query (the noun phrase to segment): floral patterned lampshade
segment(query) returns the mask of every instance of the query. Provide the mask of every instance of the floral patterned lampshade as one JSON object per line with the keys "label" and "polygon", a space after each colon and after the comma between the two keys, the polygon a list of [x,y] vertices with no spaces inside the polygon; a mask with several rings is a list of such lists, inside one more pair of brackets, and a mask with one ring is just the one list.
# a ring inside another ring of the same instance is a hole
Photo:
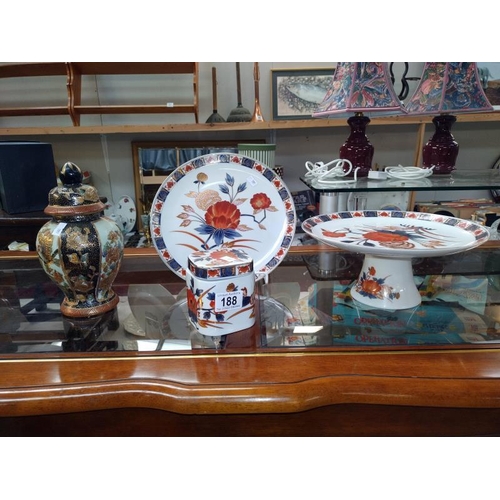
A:
{"label": "floral patterned lampshade", "polygon": [[407,111],[411,114],[434,114],[447,113],[454,114],[470,112],[482,112],[493,111],[493,107],[489,102],[481,85],[476,62],[427,62],[424,67],[420,82],[412,96],[405,106]]}
{"label": "floral patterned lampshade", "polygon": [[420,82],[412,96],[405,106],[408,112],[413,115],[420,115],[424,114],[437,115],[432,119],[435,126],[435,133],[423,147],[423,167],[433,169],[433,174],[451,174],[454,170],[460,146],[451,133],[451,129],[456,120],[455,114],[464,113],[493,111],[493,107],[489,102],[481,85],[476,62],[429,62],[425,64]]}
{"label": "floral patterned lampshade", "polygon": [[339,62],[336,67],[332,84],[323,101],[314,113],[312,117],[324,117],[335,114],[359,112],[400,114],[407,113],[398,99],[392,85],[388,68],[388,63],[380,62]]}
{"label": "floral patterned lampshade", "polygon": [[[351,129],[351,134],[340,149],[340,158],[347,160],[352,164],[351,176],[366,177],[371,169],[374,150],[365,133],[366,126],[370,123],[370,118],[365,115],[382,114],[402,114],[406,112],[396,95],[389,76],[388,63],[376,62],[338,62],[336,68],[331,87],[323,101],[312,115],[319,118],[342,114],[356,114],[348,119],[348,123]],[[350,169],[350,165],[345,165],[344,170]]]}

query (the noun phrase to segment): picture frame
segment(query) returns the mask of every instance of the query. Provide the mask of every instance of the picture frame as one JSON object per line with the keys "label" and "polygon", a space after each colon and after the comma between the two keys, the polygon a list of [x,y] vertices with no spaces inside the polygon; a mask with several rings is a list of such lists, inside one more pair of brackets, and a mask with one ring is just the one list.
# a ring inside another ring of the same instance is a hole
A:
{"label": "picture frame", "polygon": [[483,89],[491,105],[496,109],[500,109],[500,62],[478,62],[477,65],[479,75]]}
{"label": "picture frame", "polygon": [[273,114],[273,120],[283,120],[312,119],[312,115],[322,101],[333,81],[333,76],[336,68],[304,68],[300,69],[271,69],[271,98]]}

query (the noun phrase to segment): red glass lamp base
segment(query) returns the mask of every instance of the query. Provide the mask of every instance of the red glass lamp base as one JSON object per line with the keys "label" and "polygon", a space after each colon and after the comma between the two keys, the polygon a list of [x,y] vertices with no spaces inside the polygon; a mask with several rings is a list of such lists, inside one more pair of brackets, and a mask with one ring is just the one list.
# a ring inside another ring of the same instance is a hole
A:
{"label": "red glass lamp base", "polygon": [[430,168],[434,166],[433,173],[438,175],[449,174],[455,170],[455,165],[459,150],[459,146],[451,133],[451,126],[456,122],[456,117],[452,115],[439,115],[434,118],[433,122],[435,126],[435,133],[423,148],[423,164],[424,168]]}
{"label": "red glass lamp base", "polygon": [[[366,127],[371,120],[366,116],[360,114],[349,118],[348,123],[351,129],[351,134],[341,147],[339,158],[349,160],[352,164],[352,170],[348,177],[353,177],[355,169],[358,168],[357,177],[366,177],[371,169],[372,161],[374,152],[374,148],[369,141],[365,133]],[[348,166],[345,166],[344,171],[348,171]]]}

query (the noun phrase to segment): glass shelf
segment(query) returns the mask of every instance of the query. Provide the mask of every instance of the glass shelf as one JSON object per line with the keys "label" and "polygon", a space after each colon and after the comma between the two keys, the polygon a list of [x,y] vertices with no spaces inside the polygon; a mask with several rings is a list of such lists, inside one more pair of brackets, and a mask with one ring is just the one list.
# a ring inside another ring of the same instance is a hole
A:
{"label": "glass shelf", "polygon": [[494,169],[481,170],[479,169],[468,169],[466,170],[457,170],[449,175],[431,176],[427,178],[414,180],[400,180],[394,179],[380,180],[368,179],[367,177],[360,179],[355,184],[321,184],[315,179],[300,177],[300,179],[307,187],[316,192],[320,193],[377,191],[381,192],[394,191],[433,191],[491,189],[500,189],[500,170]]}
{"label": "glass shelf", "polygon": [[[115,288],[121,299],[116,309],[97,317],[72,319],[61,316],[60,305],[63,295],[41,269],[39,263],[0,261],[0,359],[15,357],[92,355],[107,356],[132,354],[163,355],[196,355],[216,351],[220,354],[262,353],[274,350],[288,351],[292,349],[343,350],[369,346],[374,348],[491,347],[497,348],[500,344],[500,247],[475,250],[438,258],[414,259],[414,275],[423,299],[421,307],[399,311],[378,310],[359,305],[350,298],[349,289],[359,272],[362,262],[358,255],[346,252],[308,252],[290,255],[273,273],[268,284],[259,282],[257,306],[259,319],[254,328],[215,338],[204,337],[195,331],[188,321],[187,301],[183,279],[173,276],[171,281],[164,281],[159,273],[146,274],[144,259],[136,259],[142,270],[136,271],[135,259],[126,259]],[[159,288],[163,289],[162,297],[168,296],[172,300],[157,300]],[[164,267],[158,258],[154,266]]]}

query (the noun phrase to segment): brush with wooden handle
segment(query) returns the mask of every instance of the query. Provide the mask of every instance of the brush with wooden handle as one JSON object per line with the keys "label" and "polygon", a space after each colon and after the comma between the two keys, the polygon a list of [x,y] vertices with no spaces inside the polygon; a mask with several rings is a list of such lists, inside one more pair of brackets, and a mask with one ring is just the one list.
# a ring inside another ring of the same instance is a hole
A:
{"label": "brush with wooden handle", "polygon": [[216,123],[225,122],[225,120],[217,111],[217,87],[216,72],[216,68],[212,66],[212,83],[213,105],[213,112],[206,121],[206,123]]}
{"label": "brush with wooden handle", "polygon": [[242,105],[241,90],[240,67],[240,63],[236,62],[237,93],[237,107],[233,109],[228,117],[227,122],[250,122],[252,117],[250,111]]}

